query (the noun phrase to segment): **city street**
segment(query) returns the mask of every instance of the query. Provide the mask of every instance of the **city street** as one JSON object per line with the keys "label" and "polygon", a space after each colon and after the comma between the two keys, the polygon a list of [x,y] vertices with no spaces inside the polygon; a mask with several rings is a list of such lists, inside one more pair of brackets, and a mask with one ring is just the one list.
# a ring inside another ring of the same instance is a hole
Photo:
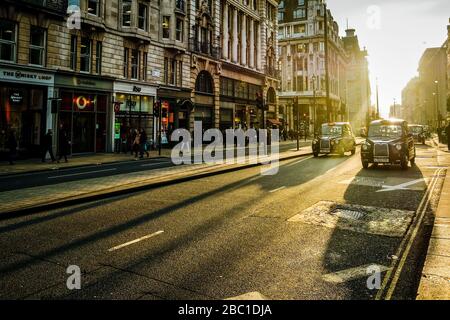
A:
{"label": "city street", "polygon": [[[281,162],[280,173],[274,176],[262,176],[258,167],[241,170],[155,189],[6,220],[0,222],[0,299],[225,299],[250,293],[268,299],[373,299],[389,297],[395,299],[415,299],[434,219],[433,214],[438,202],[447,168],[450,164],[450,155],[433,147],[429,141],[427,146],[417,145],[417,165],[404,172],[398,166],[362,169],[359,146],[355,156],[306,156]],[[370,290],[367,286],[367,267],[377,265],[382,272],[383,284],[380,290]],[[70,291],[67,287],[67,267],[77,265],[82,271],[81,290]]]}

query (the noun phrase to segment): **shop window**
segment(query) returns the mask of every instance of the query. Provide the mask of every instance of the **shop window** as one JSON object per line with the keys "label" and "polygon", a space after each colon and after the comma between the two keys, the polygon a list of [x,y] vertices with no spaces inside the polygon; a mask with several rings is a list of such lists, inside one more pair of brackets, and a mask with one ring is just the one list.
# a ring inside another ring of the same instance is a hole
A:
{"label": "shop window", "polygon": [[131,27],[132,5],[132,1],[130,0],[122,0],[122,26],[125,27]]}
{"label": "shop window", "polygon": [[98,41],[96,44],[96,72],[97,74],[101,74],[102,70],[102,42]]}
{"label": "shop window", "polygon": [[302,19],[306,17],[306,10],[304,9],[297,9],[293,11],[293,18],[296,19]]}
{"label": "shop window", "polygon": [[170,16],[163,16],[162,31],[163,32],[162,37],[165,39],[169,39],[170,37]]}
{"label": "shop window", "polygon": [[138,50],[133,49],[131,52],[131,79],[136,80],[140,79],[139,78],[139,62],[140,54]]}
{"label": "shop window", "polygon": [[71,38],[70,58],[70,67],[72,70],[76,70],[77,60],[77,40],[78,42],[77,36],[72,35]]}
{"label": "shop window", "polygon": [[88,0],[88,13],[95,16],[99,16],[100,14],[100,0]]}
{"label": "shop window", "polygon": [[29,64],[43,66],[45,65],[46,43],[46,30],[41,28],[32,26],[30,32],[30,36],[29,59]]}
{"label": "shop window", "polygon": [[7,21],[0,21],[0,60],[2,61],[15,62],[16,53],[17,39],[17,27],[16,23]]}
{"label": "shop window", "polygon": [[182,42],[183,42],[183,29],[184,23],[182,19],[177,19],[176,24],[176,40]]}
{"label": "shop window", "polygon": [[138,28],[142,30],[147,31],[148,30],[147,25],[148,25],[147,21],[148,11],[148,7],[147,5],[143,3],[139,3],[139,9],[138,14],[139,12],[138,19]]}
{"label": "shop window", "polygon": [[89,73],[91,70],[91,48],[92,42],[90,39],[86,38],[82,38],[81,40],[80,61],[80,71]]}

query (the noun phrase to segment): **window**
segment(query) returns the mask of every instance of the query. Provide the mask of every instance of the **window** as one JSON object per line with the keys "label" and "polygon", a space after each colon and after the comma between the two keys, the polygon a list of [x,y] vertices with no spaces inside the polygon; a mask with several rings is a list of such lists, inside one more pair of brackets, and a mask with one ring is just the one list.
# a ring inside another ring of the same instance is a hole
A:
{"label": "window", "polygon": [[285,5],[284,0],[281,0],[279,3],[278,8],[280,9],[284,9]]}
{"label": "window", "polygon": [[129,50],[130,49],[126,48],[124,50],[124,72],[123,74],[125,78],[128,78],[129,70]]}
{"label": "window", "polygon": [[138,50],[133,49],[132,51],[131,60],[131,79],[137,80],[138,78],[139,80],[139,62],[140,54]]}
{"label": "window", "polygon": [[169,60],[166,56],[164,59],[164,83],[168,84],[169,70]]}
{"label": "window", "polygon": [[100,14],[100,0],[88,0],[88,14],[95,15],[95,16],[99,16]]}
{"label": "window", "polygon": [[145,52],[143,54],[143,75],[142,80],[147,81],[148,65],[148,54],[149,53]]}
{"label": "window", "polygon": [[183,12],[185,11],[185,0],[176,0],[176,9],[177,9]]}
{"label": "window", "polygon": [[182,19],[177,19],[176,24],[176,40],[182,42],[183,40],[183,27],[184,23]]}
{"label": "window", "polygon": [[305,0],[298,0],[298,6],[304,6],[305,4]]}
{"label": "window", "polygon": [[296,19],[302,19],[306,17],[306,10],[304,9],[297,9],[293,11],[293,18]]}
{"label": "window", "polygon": [[278,32],[278,36],[283,37],[284,35],[284,28],[283,27],[279,27]]}
{"label": "window", "polygon": [[284,18],[284,12],[278,12],[278,22],[283,22]]}
{"label": "window", "polygon": [[16,29],[16,25],[14,22],[4,21],[0,21],[0,60],[4,61],[15,62],[16,51],[17,35]]}
{"label": "window", "polygon": [[183,83],[183,65],[182,61],[179,61],[178,72],[178,87],[182,87]]}
{"label": "window", "polygon": [[196,92],[204,93],[213,94],[213,81],[211,76],[208,72],[204,71],[201,71],[198,75],[197,77],[196,84],[195,88]]}
{"label": "window", "polygon": [[91,45],[92,43],[90,39],[86,38],[82,38],[81,40],[80,61],[80,71],[83,72],[88,72],[88,74],[91,70]]}
{"label": "window", "polygon": [[169,39],[170,37],[170,16],[164,16],[163,18],[163,22],[162,27],[163,33],[162,37],[166,39]]}
{"label": "window", "polygon": [[32,26],[30,32],[30,36],[29,59],[29,64],[43,66],[45,65],[45,60],[46,38],[46,30],[41,28]]}
{"label": "window", "polygon": [[72,35],[71,40],[70,59],[70,67],[72,70],[76,70],[77,60],[77,40],[78,42],[77,36]]}
{"label": "window", "polygon": [[130,0],[123,0],[122,3],[122,26],[127,27],[131,27],[131,19],[132,5],[132,1]]}
{"label": "window", "polygon": [[102,64],[102,42],[98,41],[96,45],[96,72],[97,74],[101,74]]}
{"label": "window", "polygon": [[170,65],[169,80],[169,84],[174,85],[175,85],[175,81],[176,77],[175,77],[177,69],[177,61],[174,59],[172,59]]}
{"label": "window", "polygon": [[294,25],[294,33],[296,34],[305,33],[305,25],[301,24],[302,25]]}
{"label": "window", "polygon": [[147,23],[148,9],[147,5],[143,3],[139,3],[139,8],[138,27],[140,29],[146,31],[148,30]]}

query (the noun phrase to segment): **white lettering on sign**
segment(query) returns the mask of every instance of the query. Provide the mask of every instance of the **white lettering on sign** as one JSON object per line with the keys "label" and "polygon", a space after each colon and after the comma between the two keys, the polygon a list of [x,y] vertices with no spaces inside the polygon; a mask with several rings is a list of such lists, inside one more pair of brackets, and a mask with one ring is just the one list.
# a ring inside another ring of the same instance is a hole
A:
{"label": "white lettering on sign", "polygon": [[36,73],[19,71],[0,69],[0,78],[18,82],[18,81],[22,82],[26,82],[41,83],[50,84],[54,82],[54,78],[52,74]]}

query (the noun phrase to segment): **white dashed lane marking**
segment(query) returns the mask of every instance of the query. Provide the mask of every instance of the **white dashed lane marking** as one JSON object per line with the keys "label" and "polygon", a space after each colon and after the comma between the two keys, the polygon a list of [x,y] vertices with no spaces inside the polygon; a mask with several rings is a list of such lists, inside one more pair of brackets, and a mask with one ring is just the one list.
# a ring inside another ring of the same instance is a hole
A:
{"label": "white dashed lane marking", "polygon": [[152,234],[148,235],[142,237],[125,243],[114,247],[108,250],[108,252],[112,252],[123,248],[137,243],[151,238],[159,235],[165,232],[161,230]]}

